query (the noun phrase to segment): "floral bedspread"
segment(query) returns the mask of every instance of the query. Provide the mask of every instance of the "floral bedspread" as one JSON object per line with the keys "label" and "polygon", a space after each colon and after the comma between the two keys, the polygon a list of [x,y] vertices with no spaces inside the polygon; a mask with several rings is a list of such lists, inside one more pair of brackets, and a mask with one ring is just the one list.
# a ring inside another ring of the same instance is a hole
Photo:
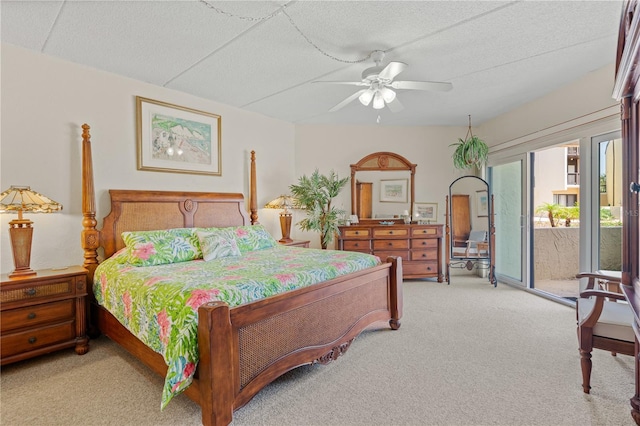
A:
{"label": "floral bedspread", "polygon": [[123,253],[118,253],[101,263],[95,272],[94,293],[98,302],[108,310],[129,330],[152,349],[163,356],[168,366],[162,397],[161,408],[165,407],[172,397],[180,393],[190,385],[198,362],[197,331],[198,306],[211,301],[224,301],[232,307],[371,267],[380,263],[379,257],[353,252],[278,246],[272,248],[253,251],[237,257],[225,257],[206,262],[201,260],[142,267],[130,265]]}

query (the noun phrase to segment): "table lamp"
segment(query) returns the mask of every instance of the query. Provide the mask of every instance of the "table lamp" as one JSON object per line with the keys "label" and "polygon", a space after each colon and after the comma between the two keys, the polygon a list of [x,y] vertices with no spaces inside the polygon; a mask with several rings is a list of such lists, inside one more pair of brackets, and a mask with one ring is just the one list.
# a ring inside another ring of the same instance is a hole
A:
{"label": "table lamp", "polygon": [[265,205],[265,208],[278,209],[284,209],[280,214],[280,222],[281,226],[282,238],[278,242],[284,243],[288,243],[293,241],[290,237],[291,226],[292,220],[292,215],[288,208],[293,207],[294,203],[294,198],[290,196],[286,195],[282,195],[277,198],[271,201]]}
{"label": "table lamp", "polygon": [[30,261],[33,229],[31,220],[23,218],[23,212],[34,213],[50,213],[62,210],[63,206],[43,195],[31,190],[29,186],[12,186],[8,189],[0,194],[0,213],[18,213],[18,219],[9,222],[9,231],[15,270],[9,274],[9,277],[17,277],[37,274],[30,267]]}

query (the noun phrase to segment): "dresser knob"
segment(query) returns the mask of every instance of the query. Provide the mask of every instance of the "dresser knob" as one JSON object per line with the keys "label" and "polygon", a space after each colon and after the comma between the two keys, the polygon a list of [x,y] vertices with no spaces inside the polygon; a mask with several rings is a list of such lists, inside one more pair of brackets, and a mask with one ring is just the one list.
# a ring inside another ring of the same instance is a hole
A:
{"label": "dresser knob", "polygon": [[393,243],[389,242],[388,245],[389,246],[393,246]]}
{"label": "dresser knob", "polygon": [[427,267],[427,270],[430,271],[431,271],[432,268],[431,267]]}
{"label": "dresser knob", "polygon": [[36,318],[36,314],[35,312],[31,312],[27,315],[27,319],[31,320],[35,318]]}
{"label": "dresser knob", "polygon": [[28,343],[30,344],[34,344],[37,340],[37,338],[35,337],[31,337],[28,339]]}
{"label": "dresser knob", "polygon": [[34,288],[24,289],[24,294],[28,296],[32,296],[36,295],[36,289]]}
{"label": "dresser knob", "polygon": [[359,235],[359,232],[357,231],[355,231],[355,235]]}
{"label": "dresser knob", "polygon": [[426,254],[423,253],[422,255],[423,259],[425,257],[427,257]]}
{"label": "dresser knob", "polygon": [[392,235],[393,233],[393,231],[389,231],[389,235]]}
{"label": "dresser knob", "polygon": [[423,246],[426,245],[426,242],[423,241],[422,244]]}
{"label": "dresser knob", "polygon": [[359,247],[359,244],[357,243],[355,243],[355,247]]}

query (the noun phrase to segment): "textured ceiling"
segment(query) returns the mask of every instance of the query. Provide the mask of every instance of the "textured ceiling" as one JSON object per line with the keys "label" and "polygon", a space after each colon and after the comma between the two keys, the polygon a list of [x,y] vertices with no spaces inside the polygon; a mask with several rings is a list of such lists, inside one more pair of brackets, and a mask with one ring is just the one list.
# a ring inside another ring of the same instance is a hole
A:
{"label": "textured ceiling", "polygon": [[[381,125],[466,125],[470,113],[474,126],[558,88],[590,72],[614,62],[622,1],[323,1],[51,1],[0,1],[1,41],[75,62],[295,123],[374,124],[379,116]],[[398,99],[406,108],[398,113],[362,106],[357,100],[332,114],[328,110],[359,89],[355,86],[311,83],[316,80],[359,81],[363,70],[374,65],[372,59],[351,64],[368,56],[374,49],[387,52],[383,63],[402,61],[409,65],[395,80],[451,81],[454,89],[448,92],[398,91]]]}

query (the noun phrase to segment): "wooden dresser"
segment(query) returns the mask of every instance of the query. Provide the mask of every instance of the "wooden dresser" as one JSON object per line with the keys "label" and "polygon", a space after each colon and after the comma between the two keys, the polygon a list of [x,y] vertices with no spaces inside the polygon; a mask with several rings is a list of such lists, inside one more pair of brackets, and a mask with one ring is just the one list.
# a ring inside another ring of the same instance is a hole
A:
{"label": "wooden dresser", "polygon": [[437,278],[439,283],[443,281],[442,264],[442,247],[443,225],[436,224],[430,225],[406,224],[383,225],[377,224],[361,224],[349,226],[341,226],[337,244],[339,250],[355,251],[377,255],[383,260],[390,256],[400,256],[403,261],[403,278]]}
{"label": "wooden dresser", "polygon": [[0,290],[0,361],[3,365],[64,348],[75,347],[75,352],[81,355],[90,350],[86,329],[86,299],[87,295],[86,280],[86,270],[78,265],[61,270],[38,270],[36,275],[12,278],[2,274]]}

